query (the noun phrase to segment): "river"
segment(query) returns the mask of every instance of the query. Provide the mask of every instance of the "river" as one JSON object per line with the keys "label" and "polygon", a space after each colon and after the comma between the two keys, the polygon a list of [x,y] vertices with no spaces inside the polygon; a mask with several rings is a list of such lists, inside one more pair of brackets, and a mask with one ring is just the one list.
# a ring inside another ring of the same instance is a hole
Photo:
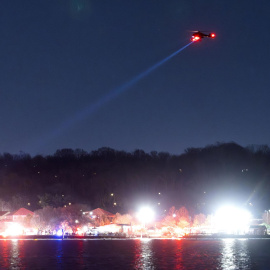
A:
{"label": "river", "polygon": [[228,270],[237,269],[270,269],[270,239],[241,239],[199,240],[157,239],[144,239],[122,240],[116,240],[0,240],[0,269],[99,269],[97,270],[107,269],[111,270],[116,269],[171,269],[192,269],[196,270],[201,269],[224,269]]}

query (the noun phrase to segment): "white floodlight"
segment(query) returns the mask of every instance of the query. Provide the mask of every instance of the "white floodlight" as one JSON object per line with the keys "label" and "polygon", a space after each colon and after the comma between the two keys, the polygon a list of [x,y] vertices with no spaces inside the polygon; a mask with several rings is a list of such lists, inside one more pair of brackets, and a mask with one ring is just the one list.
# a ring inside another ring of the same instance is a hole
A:
{"label": "white floodlight", "polygon": [[219,231],[230,233],[241,232],[245,231],[248,226],[250,222],[251,217],[251,213],[248,211],[240,208],[236,208],[232,206],[227,206],[220,208],[216,213],[214,217],[214,224],[215,228]]}
{"label": "white floodlight", "polygon": [[147,207],[142,207],[144,208],[141,208],[137,215],[138,219],[143,223],[147,223],[151,222],[154,218],[154,212],[151,208]]}
{"label": "white floodlight", "polygon": [[5,235],[11,235],[15,236],[16,235],[22,235],[23,233],[23,228],[20,224],[14,223],[13,223],[9,224],[9,225],[5,232]]}

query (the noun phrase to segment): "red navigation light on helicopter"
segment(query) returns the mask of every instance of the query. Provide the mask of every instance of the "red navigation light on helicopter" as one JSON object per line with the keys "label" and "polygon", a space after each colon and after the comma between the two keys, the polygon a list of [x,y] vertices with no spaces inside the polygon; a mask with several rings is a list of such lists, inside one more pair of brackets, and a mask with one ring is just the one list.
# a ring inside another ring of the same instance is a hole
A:
{"label": "red navigation light on helicopter", "polygon": [[199,36],[193,35],[191,40],[192,40],[193,42],[198,41],[202,38]]}
{"label": "red navigation light on helicopter", "polygon": [[211,33],[210,36],[211,38],[215,38],[216,37],[215,33]]}

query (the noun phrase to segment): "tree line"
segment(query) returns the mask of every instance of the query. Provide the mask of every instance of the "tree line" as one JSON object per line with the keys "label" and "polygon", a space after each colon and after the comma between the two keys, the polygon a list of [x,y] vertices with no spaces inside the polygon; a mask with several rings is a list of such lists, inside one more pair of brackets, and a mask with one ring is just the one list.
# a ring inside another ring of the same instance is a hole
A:
{"label": "tree line", "polygon": [[112,212],[126,213],[133,210],[142,203],[146,203],[154,207],[158,213],[163,214],[173,205],[177,207],[185,206],[191,214],[202,213],[209,214],[215,205],[224,201],[234,201],[258,209],[270,209],[270,148],[265,145],[243,147],[233,142],[227,143],[218,143],[201,148],[188,148],[182,155],[174,155],[164,152],[158,152],[154,151],[147,153],[142,150],[136,150],[132,152],[120,151],[105,147],[89,152],[79,149],[59,149],[52,155],[43,156],[39,155],[33,157],[22,152],[16,155],[6,153],[0,154],[0,210],[15,210],[24,206],[32,211],[46,207],[62,207],[66,205],[81,204],[87,205],[91,209],[99,207]]}

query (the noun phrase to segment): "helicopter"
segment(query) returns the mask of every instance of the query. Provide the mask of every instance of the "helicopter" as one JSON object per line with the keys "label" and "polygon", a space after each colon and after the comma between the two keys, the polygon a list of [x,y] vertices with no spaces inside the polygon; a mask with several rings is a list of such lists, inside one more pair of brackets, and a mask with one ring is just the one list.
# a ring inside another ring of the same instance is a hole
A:
{"label": "helicopter", "polygon": [[211,33],[207,34],[203,33],[200,31],[194,31],[194,33],[191,38],[191,41],[195,42],[197,41],[201,41],[201,39],[205,37],[214,38],[216,37],[216,34],[215,33]]}

